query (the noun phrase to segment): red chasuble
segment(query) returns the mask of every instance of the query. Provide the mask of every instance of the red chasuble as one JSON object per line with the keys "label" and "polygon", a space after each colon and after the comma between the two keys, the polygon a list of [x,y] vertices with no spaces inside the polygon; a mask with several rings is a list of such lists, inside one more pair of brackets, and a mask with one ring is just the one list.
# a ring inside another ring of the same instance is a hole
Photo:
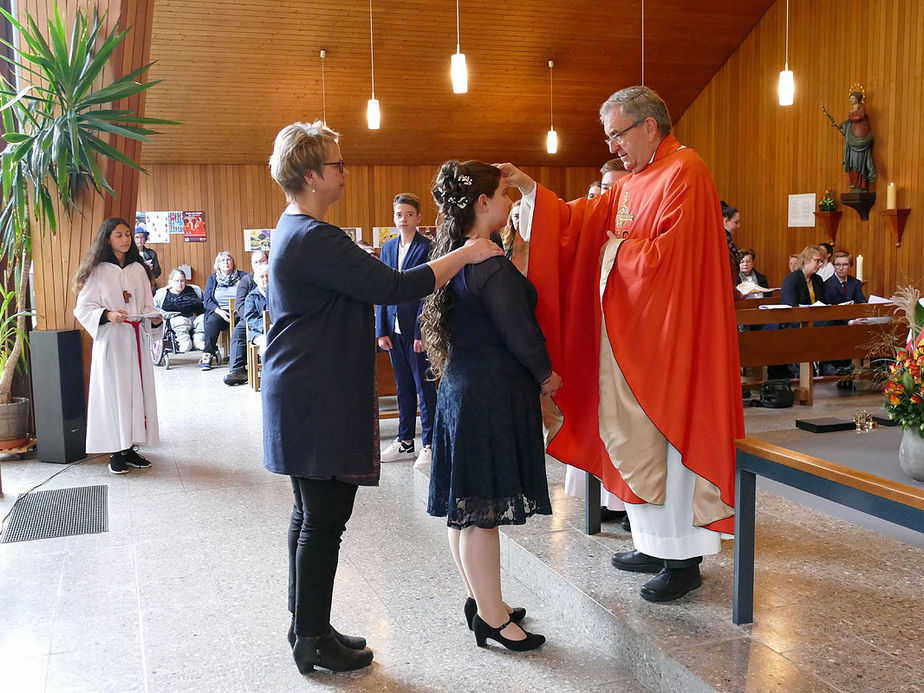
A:
{"label": "red chasuble", "polygon": [[[671,134],[660,143],[653,162],[640,172],[626,177],[603,196],[566,203],[539,186],[530,235],[529,277],[539,292],[538,316],[555,370],[562,376],[563,386],[554,399],[563,414],[563,426],[548,446],[549,455],[600,477],[605,488],[627,502],[643,502],[628,487],[610,460],[598,430],[601,300],[599,292],[600,255],[609,230],[622,240],[602,300],[608,335],[617,363],[644,413],[682,456],[683,465],[719,488],[723,503],[734,507],[734,439],[744,436],[736,323],[732,297],[728,289],[728,257],[718,196],[707,167],[692,149],[682,148]],[[704,525],[710,530],[733,533],[733,516]]]}

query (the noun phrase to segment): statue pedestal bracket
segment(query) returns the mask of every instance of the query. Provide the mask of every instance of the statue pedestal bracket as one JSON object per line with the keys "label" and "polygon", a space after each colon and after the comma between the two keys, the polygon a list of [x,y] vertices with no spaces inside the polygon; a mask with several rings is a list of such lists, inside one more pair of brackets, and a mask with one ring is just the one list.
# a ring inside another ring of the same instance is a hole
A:
{"label": "statue pedestal bracket", "polygon": [[896,237],[896,247],[901,247],[903,233],[907,218],[910,212],[910,208],[904,208],[902,209],[887,209],[880,212],[886,223]]}

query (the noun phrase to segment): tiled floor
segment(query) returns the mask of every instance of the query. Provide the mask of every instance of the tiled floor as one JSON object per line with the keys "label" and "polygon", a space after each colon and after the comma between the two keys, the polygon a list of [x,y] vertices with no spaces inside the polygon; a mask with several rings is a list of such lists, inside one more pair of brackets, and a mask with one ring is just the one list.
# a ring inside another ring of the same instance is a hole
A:
{"label": "tiled floor", "polygon": [[[608,564],[611,553],[631,547],[629,537],[618,529],[589,538],[580,531],[582,504],[562,494],[563,467],[548,462],[555,514],[506,531],[503,546],[507,601],[529,608],[528,626],[550,638],[541,650],[523,655],[476,647],[460,613],[464,596],[446,545],[444,524],[423,512],[426,478],[406,462],[384,465],[380,489],[361,489],[344,541],[333,612],[338,629],[366,636],[377,655],[373,667],[360,673],[298,675],[287,647],[285,530],[291,501],[288,482],[261,467],[259,396],[245,387],[229,388],[221,384],[224,369],[200,374],[192,357],[157,376],[163,444],[148,454],[155,467],[118,477],[107,473],[103,457],[71,467],[44,488],[104,483],[109,486],[110,532],[103,534],[0,545],[0,691],[292,691],[345,689],[375,691],[606,691],[665,690],[841,691],[920,690],[924,676],[924,552],[765,493],[760,493],[756,624],[744,628],[731,625],[731,543],[703,565],[704,587],[677,603],[653,606],[636,597],[644,576],[619,573]],[[3,461],[2,515],[20,493],[60,469],[33,461]],[[780,442],[791,436],[794,410],[746,412],[749,432]],[[812,415],[844,414],[876,402],[875,395],[842,398],[822,388]],[[383,425],[383,441],[395,434],[395,421]]]}

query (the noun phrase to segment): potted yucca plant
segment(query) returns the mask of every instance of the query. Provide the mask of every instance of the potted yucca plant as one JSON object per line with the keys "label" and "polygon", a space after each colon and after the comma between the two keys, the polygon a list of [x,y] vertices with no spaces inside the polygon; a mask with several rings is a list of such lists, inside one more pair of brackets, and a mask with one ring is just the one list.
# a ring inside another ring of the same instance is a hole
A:
{"label": "potted yucca plant", "polygon": [[106,15],[78,9],[72,26],[68,32],[56,6],[44,33],[31,15],[21,22],[4,10],[0,12],[18,33],[20,46],[2,42],[13,51],[13,58],[5,58],[15,69],[14,83],[0,78],[0,108],[5,146],[0,154],[0,175],[3,197],[0,212],[0,254],[7,264],[3,283],[4,322],[0,322],[0,420],[4,408],[11,406],[13,374],[22,357],[28,313],[25,309],[33,232],[56,231],[59,211],[71,218],[86,188],[97,194],[115,194],[100,169],[107,158],[143,171],[139,165],[109,142],[112,135],[148,142],[153,131],[143,126],[173,122],[136,115],[133,110],[113,108],[113,104],[154,86],[157,81],[139,81],[153,62],[107,84],[103,72],[128,30],[117,27],[105,32]]}

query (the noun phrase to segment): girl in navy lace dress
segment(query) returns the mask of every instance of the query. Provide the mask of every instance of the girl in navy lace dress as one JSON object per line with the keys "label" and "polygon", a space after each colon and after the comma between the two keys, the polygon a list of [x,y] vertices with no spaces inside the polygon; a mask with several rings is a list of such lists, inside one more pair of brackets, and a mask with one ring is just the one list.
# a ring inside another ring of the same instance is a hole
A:
{"label": "girl in navy lace dress", "polygon": [[[422,315],[422,331],[434,373],[441,376],[435,418],[428,513],[448,518],[450,546],[469,595],[464,612],[480,646],[490,637],[512,650],[533,650],[545,641],[541,635],[527,633],[516,624],[526,615],[524,609],[509,609],[501,596],[498,525],[523,524],[532,514],[551,514],[547,483],[539,396],[554,393],[561,383],[550,362],[542,333],[534,315],[537,294],[529,281],[505,257],[496,257],[478,265],[468,265],[445,286],[426,300]],[[499,169],[482,162],[447,162],[441,167],[432,192],[443,219],[433,254],[436,258],[455,249],[470,238],[485,238],[505,224],[511,205]]]}

